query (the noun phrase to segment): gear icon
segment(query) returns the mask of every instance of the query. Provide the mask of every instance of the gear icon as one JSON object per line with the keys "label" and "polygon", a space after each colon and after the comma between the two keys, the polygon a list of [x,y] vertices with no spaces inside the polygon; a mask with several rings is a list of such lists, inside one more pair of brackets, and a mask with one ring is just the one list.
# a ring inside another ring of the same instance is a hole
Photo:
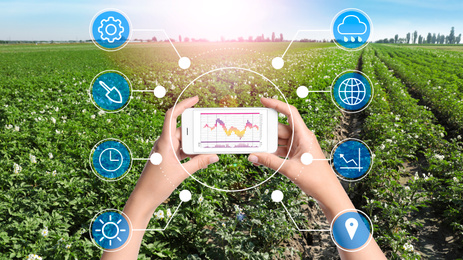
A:
{"label": "gear icon", "polygon": [[106,40],[110,43],[114,43],[115,40],[119,40],[122,38],[122,34],[124,31],[124,27],[121,25],[122,23],[120,19],[113,19],[115,18],[111,16],[106,19],[101,20],[101,24],[98,28],[98,33],[99,31],[102,40]]}

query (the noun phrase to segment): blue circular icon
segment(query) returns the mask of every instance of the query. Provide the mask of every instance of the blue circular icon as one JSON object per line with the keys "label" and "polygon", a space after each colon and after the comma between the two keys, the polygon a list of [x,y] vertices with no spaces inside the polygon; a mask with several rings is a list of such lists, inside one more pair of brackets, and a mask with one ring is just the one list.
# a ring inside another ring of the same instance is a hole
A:
{"label": "blue circular icon", "polygon": [[121,142],[117,140],[109,140],[98,143],[92,151],[91,158],[92,168],[96,174],[106,180],[115,180],[127,173],[131,167],[132,161],[131,155],[127,147]]}
{"label": "blue circular icon", "polygon": [[333,165],[334,170],[338,175],[342,179],[349,181],[357,181],[361,179],[367,175],[372,165],[371,153],[369,149],[363,142],[353,139],[347,139],[338,144],[334,151],[332,155]]}
{"label": "blue circular icon", "polygon": [[358,71],[346,71],[337,77],[334,82],[331,93],[333,99],[338,107],[346,112],[351,113],[359,112],[366,108],[371,101],[373,90],[371,86],[370,82],[367,77],[364,76],[364,74]]}
{"label": "blue circular icon", "polygon": [[92,98],[93,103],[99,108],[104,110],[108,112],[115,112],[122,109],[130,102],[131,92],[131,88],[130,83],[127,77],[123,74],[117,71],[104,71],[96,76],[92,82],[90,91]]}
{"label": "blue circular icon", "polygon": [[99,13],[94,17],[90,25],[90,31],[91,37],[94,43],[100,48],[104,50],[110,51],[114,51],[119,49],[125,46],[128,42],[130,38],[131,34],[131,25],[128,17],[124,15],[121,11],[117,10],[107,10]]}
{"label": "blue circular icon", "polygon": [[124,216],[118,212],[106,211],[94,219],[91,229],[91,234],[93,239],[96,244],[104,249],[115,249],[119,248],[124,245],[129,238],[130,232],[130,226],[128,222]]}
{"label": "blue circular icon", "polygon": [[332,224],[332,237],[334,241],[338,246],[347,251],[354,251],[362,249],[367,243],[370,239],[370,235],[372,234],[372,227],[370,222],[364,214],[363,212],[359,211],[357,212],[347,212],[343,213],[336,218]]}
{"label": "blue circular icon", "polygon": [[345,9],[336,15],[332,23],[332,32],[334,39],[335,43],[340,47],[347,50],[357,50],[363,48],[367,44],[372,32],[372,24],[370,19],[367,14],[360,10],[356,9]]}

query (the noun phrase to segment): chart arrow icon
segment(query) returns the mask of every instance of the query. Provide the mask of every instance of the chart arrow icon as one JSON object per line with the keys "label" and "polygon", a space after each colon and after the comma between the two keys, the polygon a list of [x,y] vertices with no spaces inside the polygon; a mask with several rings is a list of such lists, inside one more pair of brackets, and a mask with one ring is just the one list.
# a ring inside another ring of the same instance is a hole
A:
{"label": "chart arrow icon", "polygon": [[110,88],[105,82],[101,81],[99,81],[100,86],[104,88],[107,92],[105,96],[112,102],[117,103],[119,104],[123,102],[122,97],[122,96],[119,90],[115,87]]}

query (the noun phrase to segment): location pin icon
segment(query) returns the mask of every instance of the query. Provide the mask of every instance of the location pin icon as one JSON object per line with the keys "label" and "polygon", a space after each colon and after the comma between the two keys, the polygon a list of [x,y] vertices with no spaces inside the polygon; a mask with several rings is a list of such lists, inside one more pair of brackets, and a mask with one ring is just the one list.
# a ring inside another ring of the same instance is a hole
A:
{"label": "location pin icon", "polygon": [[358,227],[358,221],[354,218],[350,218],[346,220],[345,225],[347,231],[351,240],[352,240],[355,234]]}

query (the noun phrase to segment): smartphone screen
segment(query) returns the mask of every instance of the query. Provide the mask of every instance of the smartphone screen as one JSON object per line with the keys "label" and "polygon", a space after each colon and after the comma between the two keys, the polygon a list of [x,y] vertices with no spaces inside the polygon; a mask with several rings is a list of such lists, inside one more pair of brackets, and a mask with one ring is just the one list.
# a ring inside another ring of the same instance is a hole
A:
{"label": "smartphone screen", "polygon": [[185,152],[200,153],[250,153],[259,151],[266,152],[275,152],[277,145],[277,115],[276,111],[265,108],[203,108],[187,110],[182,114],[182,134],[186,134],[182,137],[182,146]]}

